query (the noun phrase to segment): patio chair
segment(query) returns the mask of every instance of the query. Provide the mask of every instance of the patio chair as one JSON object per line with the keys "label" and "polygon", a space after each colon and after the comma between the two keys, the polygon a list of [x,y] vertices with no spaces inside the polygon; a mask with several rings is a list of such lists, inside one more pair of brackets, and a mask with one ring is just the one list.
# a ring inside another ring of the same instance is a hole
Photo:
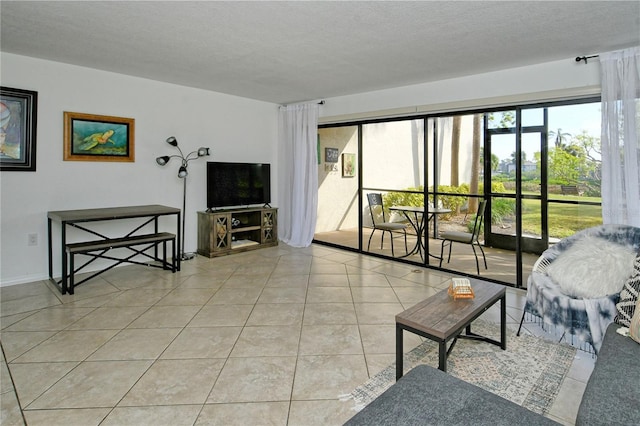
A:
{"label": "patio chair", "polygon": [[[381,250],[383,249],[384,241],[384,236],[387,231],[390,235],[392,256],[395,256],[393,240],[399,237],[404,237],[405,252],[408,254],[406,228],[408,224],[393,222],[387,222],[383,204],[382,195],[379,193],[369,193],[367,196],[372,222],[373,229],[369,238],[367,251],[370,247],[371,240],[376,230],[382,231],[381,246]],[[394,233],[398,234],[402,234],[394,237]]]}
{"label": "patio chair", "polygon": [[485,254],[481,245],[478,240],[484,217],[486,201],[482,200],[479,204],[475,219],[474,225],[471,233],[455,231],[445,231],[440,234],[442,241],[440,257],[440,267],[442,266],[443,256],[445,246],[449,245],[449,252],[447,262],[448,264],[450,260],[453,242],[471,245],[475,256],[477,271],[478,275],[480,275],[479,262],[476,250],[474,246],[478,246],[482,254],[484,262],[485,269],[488,269]]}

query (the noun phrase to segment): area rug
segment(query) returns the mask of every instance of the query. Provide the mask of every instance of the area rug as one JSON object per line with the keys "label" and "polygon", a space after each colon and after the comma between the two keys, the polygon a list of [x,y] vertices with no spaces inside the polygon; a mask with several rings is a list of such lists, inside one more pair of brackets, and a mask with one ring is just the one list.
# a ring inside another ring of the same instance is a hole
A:
{"label": "area rug", "polygon": [[[447,364],[447,372],[452,375],[496,394],[539,414],[548,413],[576,354],[576,348],[528,335],[516,336],[516,332],[507,328],[507,351],[495,345],[466,339],[459,339],[449,357]],[[395,382],[395,362],[355,389],[343,399],[354,399],[355,405],[354,410],[361,410]],[[426,364],[438,368],[438,345],[431,341],[426,341],[405,355],[404,363],[406,372],[417,365]],[[500,328],[495,324],[477,320],[472,325],[473,332],[499,340]]]}

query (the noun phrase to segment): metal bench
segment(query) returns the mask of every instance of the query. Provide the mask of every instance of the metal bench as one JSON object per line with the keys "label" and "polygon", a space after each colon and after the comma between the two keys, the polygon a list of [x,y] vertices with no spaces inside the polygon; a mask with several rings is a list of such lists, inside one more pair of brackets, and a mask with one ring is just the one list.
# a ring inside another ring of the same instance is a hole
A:
{"label": "metal bench", "polygon": [[562,195],[575,195],[582,196],[584,193],[584,191],[580,190],[577,185],[561,185],[561,189]]}
{"label": "metal bench", "polygon": [[[159,233],[130,236],[125,237],[66,244],[66,249],[70,263],[69,286],[68,290],[69,294],[74,294],[74,287],[81,284],[98,275],[109,270],[122,263],[131,263],[160,268],[176,272],[176,238],[175,234],[163,232]],[[117,262],[76,283],[73,276],[99,258],[111,260]],[[123,258],[112,257],[106,254],[110,249],[127,248],[134,252],[128,256]],[[76,270],[74,256],[80,254],[93,257]],[[137,261],[132,258],[138,255],[145,256],[160,264]],[[167,241],[172,243],[171,262],[167,261]],[[159,244],[163,245],[162,258],[158,257],[157,249]],[[144,252],[154,247],[154,256]],[[147,246],[140,249],[132,248],[141,245]]]}

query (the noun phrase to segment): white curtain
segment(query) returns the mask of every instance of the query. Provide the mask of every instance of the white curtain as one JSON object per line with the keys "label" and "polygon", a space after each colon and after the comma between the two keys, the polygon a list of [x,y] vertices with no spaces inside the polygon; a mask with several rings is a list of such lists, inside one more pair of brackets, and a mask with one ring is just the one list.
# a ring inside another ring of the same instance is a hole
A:
{"label": "white curtain", "polygon": [[602,200],[603,220],[604,224],[624,224],[640,227],[640,66],[640,46],[628,49],[600,54],[602,87]]}
{"label": "white curtain", "polygon": [[308,103],[281,107],[279,113],[279,177],[278,181],[279,213],[278,230],[280,240],[294,247],[306,247],[310,245],[314,237],[317,214],[318,186],[317,145],[317,128],[319,107],[317,103]]}

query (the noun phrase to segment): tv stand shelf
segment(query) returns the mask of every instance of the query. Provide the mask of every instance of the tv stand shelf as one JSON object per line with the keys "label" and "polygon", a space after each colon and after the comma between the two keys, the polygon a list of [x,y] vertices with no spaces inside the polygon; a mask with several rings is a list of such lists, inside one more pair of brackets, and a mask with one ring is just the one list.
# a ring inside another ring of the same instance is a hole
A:
{"label": "tv stand shelf", "polygon": [[215,257],[278,245],[277,232],[277,208],[249,207],[234,209],[224,209],[207,212],[198,212],[198,254],[209,257]]}
{"label": "tv stand shelf", "polygon": [[245,232],[250,231],[259,230],[262,228],[259,226],[245,226],[247,227],[235,228],[237,229],[232,229],[231,232],[233,234],[240,232]]}

